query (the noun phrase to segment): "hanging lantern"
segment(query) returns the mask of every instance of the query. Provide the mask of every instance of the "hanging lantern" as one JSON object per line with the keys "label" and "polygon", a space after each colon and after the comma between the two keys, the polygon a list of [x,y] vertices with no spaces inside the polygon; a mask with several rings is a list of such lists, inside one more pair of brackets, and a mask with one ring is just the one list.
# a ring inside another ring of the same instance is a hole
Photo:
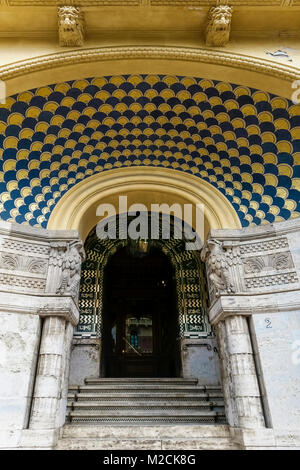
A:
{"label": "hanging lantern", "polygon": [[147,255],[149,251],[149,241],[147,240],[143,240],[139,238],[140,239],[135,240],[129,239],[128,242],[128,246],[130,254],[134,257],[142,257]]}

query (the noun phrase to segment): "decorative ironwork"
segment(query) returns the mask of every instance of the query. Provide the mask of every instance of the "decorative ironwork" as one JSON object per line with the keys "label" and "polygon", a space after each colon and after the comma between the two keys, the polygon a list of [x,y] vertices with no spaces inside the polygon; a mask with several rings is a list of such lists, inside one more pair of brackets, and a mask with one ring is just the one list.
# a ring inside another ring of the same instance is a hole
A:
{"label": "decorative ironwork", "polygon": [[[155,246],[168,256],[174,268],[177,297],[177,305],[180,337],[188,337],[193,338],[210,336],[212,333],[208,318],[208,292],[205,273],[205,267],[200,259],[199,252],[186,250],[184,241],[179,239],[171,238],[167,240],[161,238],[157,240],[151,240],[151,245]],[[104,270],[110,256],[120,248],[128,245],[128,240],[120,239],[110,240],[100,240],[97,236],[94,228],[85,242],[86,260],[82,266],[82,274],[79,299],[80,317],[75,336],[80,337],[93,336],[91,337],[102,337],[102,315]]]}

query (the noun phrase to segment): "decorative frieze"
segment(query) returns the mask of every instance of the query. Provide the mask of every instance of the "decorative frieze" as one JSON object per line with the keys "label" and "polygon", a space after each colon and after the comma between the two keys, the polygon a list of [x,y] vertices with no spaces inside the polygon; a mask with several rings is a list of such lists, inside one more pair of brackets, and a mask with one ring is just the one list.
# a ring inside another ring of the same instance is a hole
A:
{"label": "decorative frieze", "polygon": [[14,289],[14,290],[18,289],[22,291],[27,290],[33,290],[43,292],[45,289],[46,281],[43,279],[32,278],[24,276],[20,276],[12,274],[0,273],[0,284],[7,286]]}
{"label": "decorative frieze", "polygon": [[247,289],[259,289],[269,287],[273,287],[290,284],[297,283],[298,281],[297,272],[290,272],[292,273],[278,274],[272,276],[268,275],[264,277],[257,277],[249,278],[245,280],[245,284]]}
{"label": "decorative frieze", "polygon": [[285,238],[277,238],[265,241],[249,243],[241,243],[240,245],[240,249],[241,255],[252,253],[256,253],[262,251],[273,251],[279,249],[285,249],[289,248],[288,242],[287,238],[283,237]]}
{"label": "decorative frieze", "polygon": [[268,254],[264,256],[260,256],[254,257],[244,258],[244,270],[245,274],[254,274],[261,273],[264,271],[280,271],[294,267],[294,265],[290,253],[289,251],[282,252],[273,254]]}
{"label": "decorative frieze", "polygon": [[290,286],[294,289],[294,284],[299,282],[299,278],[295,268],[289,247],[288,238],[280,236],[258,241],[249,242],[237,241],[224,241],[213,238],[208,239],[202,251],[202,259],[206,261],[207,271],[211,301],[213,301],[221,295],[232,295],[240,293],[247,293],[256,292],[261,289],[265,292],[275,292],[277,287],[279,291]]}
{"label": "decorative frieze", "polygon": [[58,25],[59,41],[59,45],[65,47],[76,47],[83,46],[84,42],[84,24],[83,13],[79,7],[71,6],[62,6],[58,8]]}
{"label": "decorative frieze", "polygon": [[219,6],[212,7],[209,12],[206,33],[206,45],[216,47],[223,47],[227,45],[230,37],[231,21],[233,10],[231,6],[225,5],[217,5]]}
{"label": "decorative frieze", "polygon": [[[73,5],[74,3],[79,6],[87,7],[94,6],[140,6],[145,5],[145,0],[69,0],[65,0],[64,5]],[[253,6],[260,7],[269,6],[288,7],[299,6],[300,4],[299,0],[230,0],[230,4],[236,6]],[[147,0],[146,4],[156,6],[192,6],[199,7],[216,5],[219,2],[215,0]],[[61,0],[1,0],[0,4],[11,6],[52,6],[61,5]]]}
{"label": "decorative frieze", "polygon": [[21,255],[10,254],[6,253],[0,253],[0,267],[4,269],[16,271],[23,271],[35,274],[46,274],[48,265],[47,261],[42,260],[39,258],[34,258]]}
{"label": "decorative frieze", "polygon": [[29,255],[31,254],[39,256],[40,255],[49,256],[49,245],[45,244],[25,242],[13,239],[4,238],[3,243],[1,247],[1,251],[7,251],[14,252],[18,253],[23,252]]}

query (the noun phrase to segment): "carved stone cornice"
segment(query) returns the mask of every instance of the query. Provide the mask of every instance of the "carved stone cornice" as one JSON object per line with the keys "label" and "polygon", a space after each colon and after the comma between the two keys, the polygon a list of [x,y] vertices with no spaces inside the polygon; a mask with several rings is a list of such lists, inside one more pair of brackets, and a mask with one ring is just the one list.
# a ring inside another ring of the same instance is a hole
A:
{"label": "carved stone cornice", "polygon": [[247,70],[290,81],[292,81],[300,78],[300,69],[298,68],[268,60],[248,56],[225,51],[219,51],[208,49],[201,49],[180,47],[138,46],[90,48],[57,53],[24,60],[0,67],[0,79],[7,80],[22,76],[31,73],[74,64],[81,64],[100,61],[119,60],[146,59],[154,59],[177,60],[213,64]]}
{"label": "carved stone cornice", "polygon": [[71,296],[66,296],[62,297],[58,295],[52,295],[25,293],[20,293],[6,292],[2,290],[0,292],[0,318],[2,313],[10,313],[38,315],[42,317],[55,316],[63,317],[73,325],[77,325],[79,318],[79,311],[75,302]]}
{"label": "carved stone cornice", "polygon": [[239,315],[246,316],[250,316],[254,314],[258,314],[267,315],[280,312],[298,312],[300,308],[299,291],[297,288],[297,290],[288,292],[280,292],[269,294],[258,293],[254,296],[250,295],[222,296],[211,306],[209,313],[209,318],[212,325],[215,325],[226,318]]}
{"label": "carved stone cornice", "polygon": [[[145,0],[62,0],[1,0],[0,4],[10,6],[47,6],[68,5],[72,6],[73,5],[85,7],[94,6],[141,6],[145,4]],[[286,8],[298,6],[300,4],[299,0],[230,0],[228,3],[233,6],[247,7],[251,6],[260,7],[282,7]],[[147,0],[147,5],[160,6],[195,6],[214,6],[219,3],[227,3],[223,0],[220,1],[216,0]]]}

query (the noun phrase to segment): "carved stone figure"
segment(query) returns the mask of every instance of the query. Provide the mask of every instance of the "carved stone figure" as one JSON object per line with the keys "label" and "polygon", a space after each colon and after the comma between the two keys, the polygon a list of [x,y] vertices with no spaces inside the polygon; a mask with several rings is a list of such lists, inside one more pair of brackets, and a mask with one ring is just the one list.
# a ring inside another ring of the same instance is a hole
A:
{"label": "carved stone figure", "polygon": [[68,294],[72,295],[77,300],[78,295],[80,279],[81,263],[84,258],[84,250],[81,242],[77,241],[69,243],[65,252],[59,264],[61,263],[62,272],[60,284],[56,292],[58,294]]}
{"label": "carved stone figure", "polygon": [[208,22],[206,32],[206,45],[209,46],[219,47],[227,45],[229,41],[231,25],[231,20],[233,11],[232,7],[225,5],[219,5],[210,9],[208,17]]}
{"label": "carved stone figure", "polygon": [[84,41],[83,13],[81,12],[80,8],[71,6],[63,6],[58,8],[58,19],[59,41],[60,46],[74,47],[83,45]]}
{"label": "carved stone figure", "polygon": [[225,292],[230,293],[236,291],[231,280],[229,270],[229,262],[226,251],[223,246],[222,242],[215,239],[210,239],[202,251],[201,256],[202,261],[205,262],[208,269],[208,277],[212,284],[215,291],[215,295],[220,295],[221,292]]}

